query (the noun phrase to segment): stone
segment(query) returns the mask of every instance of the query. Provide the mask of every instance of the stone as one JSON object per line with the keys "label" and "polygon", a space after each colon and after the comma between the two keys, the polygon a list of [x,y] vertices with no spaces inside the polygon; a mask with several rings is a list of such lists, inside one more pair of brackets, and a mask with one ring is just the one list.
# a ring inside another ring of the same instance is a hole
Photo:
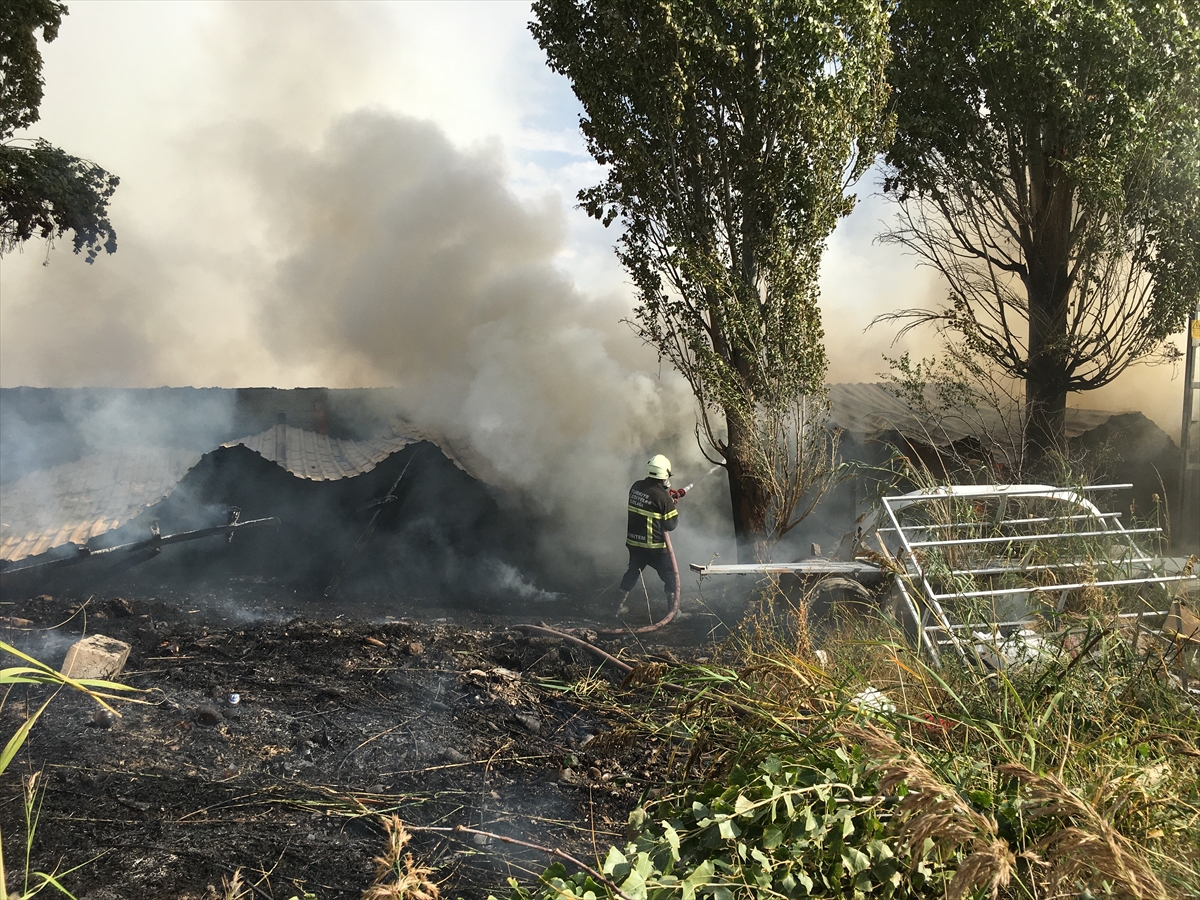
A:
{"label": "stone", "polygon": [[513,718],[524,728],[532,734],[538,734],[541,729],[541,721],[536,715],[521,713],[516,713]]}
{"label": "stone", "polygon": [[77,642],[69,648],[60,671],[65,676],[77,679],[111,679],[120,674],[128,658],[131,648],[129,644],[100,634],[94,634]]}
{"label": "stone", "polygon": [[205,703],[197,707],[193,714],[193,720],[198,724],[211,727],[220,724],[222,720],[221,714],[214,705]]}
{"label": "stone", "polygon": [[92,717],[92,724],[96,727],[107,729],[113,727],[117,720],[117,716],[112,710],[101,707],[96,710]]}

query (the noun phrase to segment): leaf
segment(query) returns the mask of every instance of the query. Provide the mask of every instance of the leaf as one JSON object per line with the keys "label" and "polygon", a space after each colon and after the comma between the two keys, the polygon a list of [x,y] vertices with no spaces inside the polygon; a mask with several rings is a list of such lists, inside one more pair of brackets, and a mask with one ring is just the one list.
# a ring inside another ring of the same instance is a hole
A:
{"label": "leaf", "polygon": [[755,803],[743,794],[739,794],[735,801],[734,807],[735,815],[750,817],[756,812],[756,807]]}
{"label": "leaf", "polygon": [[725,815],[721,815],[717,820],[718,830],[720,837],[726,840],[732,840],[739,836],[741,832],[731,818]]}
{"label": "leaf", "polygon": [[694,900],[697,888],[709,886],[716,870],[712,860],[706,859],[696,868],[680,886],[681,890],[681,900]]}
{"label": "leaf", "polygon": [[0,756],[0,775],[3,775],[7,768],[26,740],[33,725],[57,694],[57,692],[50,697],[32,714],[21,725],[9,740]]}
{"label": "leaf", "polygon": [[870,866],[870,860],[868,856],[857,848],[848,846],[843,848],[841,857],[847,871],[852,876],[864,871]]}
{"label": "leaf", "polygon": [[672,859],[676,861],[680,861],[680,839],[676,830],[664,819],[661,824],[663,828],[663,835],[670,848]]}
{"label": "leaf", "polygon": [[620,885],[621,889],[627,894],[635,900],[646,900],[647,896],[647,888],[646,883],[642,875],[635,868],[629,875]]}
{"label": "leaf", "polygon": [[610,877],[619,865],[627,865],[628,861],[624,854],[616,847],[611,847],[602,867],[602,872]]}

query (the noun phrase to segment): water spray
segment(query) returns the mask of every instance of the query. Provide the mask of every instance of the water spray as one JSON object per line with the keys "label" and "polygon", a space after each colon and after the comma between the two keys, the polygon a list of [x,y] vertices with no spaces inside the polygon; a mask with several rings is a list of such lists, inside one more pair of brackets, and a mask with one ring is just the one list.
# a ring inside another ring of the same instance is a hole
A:
{"label": "water spray", "polygon": [[680,489],[672,489],[669,491],[672,499],[678,500],[685,496],[699,482],[704,480],[722,468],[720,465],[714,465],[710,470],[691,483]]}

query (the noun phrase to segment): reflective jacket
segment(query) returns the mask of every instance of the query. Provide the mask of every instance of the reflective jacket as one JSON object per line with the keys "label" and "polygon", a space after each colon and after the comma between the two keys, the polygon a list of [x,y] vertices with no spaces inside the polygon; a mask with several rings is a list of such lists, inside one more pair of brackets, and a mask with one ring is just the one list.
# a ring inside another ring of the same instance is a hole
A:
{"label": "reflective jacket", "polygon": [[664,532],[674,530],[678,522],[678,514],[675,503],[662,481],[647,478],[633,484],[629,492],[628,507],[627,546],[645,549],[666,549]]}

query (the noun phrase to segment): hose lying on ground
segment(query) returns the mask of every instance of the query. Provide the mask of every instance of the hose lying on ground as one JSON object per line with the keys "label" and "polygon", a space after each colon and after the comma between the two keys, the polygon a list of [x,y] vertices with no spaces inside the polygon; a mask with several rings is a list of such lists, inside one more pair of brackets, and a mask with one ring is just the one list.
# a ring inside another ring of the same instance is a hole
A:
{"label": "hose lying on ground", "polygon": [[663,534],[674,577],[674,590],[671,596],[669,609],[665,617],[657,622],[645,626],[634,628],[623,628],[602,630],[597,633],[606,636],[612,636],[649,633],[664,627],[674,619],[679,610],[681,591],[681,586],[678,566],[669,534],[665,530]]}
{"label": "hose lying on ground", "polygon": [[556,630],[544,625],[514,625],[513,629],[526,633],[564,640],[580,647],[602,661],[616,668],[627,675],[632,671],[634,667],[590,643],[574,635]]}

